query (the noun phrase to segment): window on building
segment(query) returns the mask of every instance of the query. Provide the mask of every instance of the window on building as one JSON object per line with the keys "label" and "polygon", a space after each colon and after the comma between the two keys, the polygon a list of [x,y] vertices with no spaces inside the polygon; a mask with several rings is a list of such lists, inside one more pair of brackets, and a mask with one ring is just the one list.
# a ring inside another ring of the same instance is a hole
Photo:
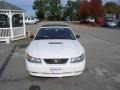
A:
{"label": "window on building", "polygon": [[13,15],[12,19],[12,23],[13,27],[19,27],[23,26],[23,16],[20,14],[16,14],[14,15]]}
{"label": "window on building", "polygon": [[0,28],[9,28],[10,27],[9,20],[8,16],[4,14],[0,14]]}

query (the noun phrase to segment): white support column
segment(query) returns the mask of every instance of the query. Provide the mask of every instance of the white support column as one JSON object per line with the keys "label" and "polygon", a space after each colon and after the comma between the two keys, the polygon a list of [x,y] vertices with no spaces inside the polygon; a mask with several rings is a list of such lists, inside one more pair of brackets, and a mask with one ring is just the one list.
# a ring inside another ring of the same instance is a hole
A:
{"label": "white support column", "polygon": [[23,17],[23,23],[24,33],[25,38],[26,36],[26,27],[25,20],[25,16],[24,12],[22,13]]}
{"label": "white support column", "polygon": [[12,19],[12,13],[13,12],[9,11],[9,18],[10,26],[11,34],[10,38],[13,39],[14,37],[13,32]]}

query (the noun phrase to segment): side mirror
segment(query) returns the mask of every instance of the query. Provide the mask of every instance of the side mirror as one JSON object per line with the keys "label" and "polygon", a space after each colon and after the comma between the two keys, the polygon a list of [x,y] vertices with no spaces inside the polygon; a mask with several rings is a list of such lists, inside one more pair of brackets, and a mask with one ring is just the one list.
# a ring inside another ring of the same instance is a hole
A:
{"label": "side mirror", "polygon": [[80,38],[80,35],[76,35],[76,38]]}

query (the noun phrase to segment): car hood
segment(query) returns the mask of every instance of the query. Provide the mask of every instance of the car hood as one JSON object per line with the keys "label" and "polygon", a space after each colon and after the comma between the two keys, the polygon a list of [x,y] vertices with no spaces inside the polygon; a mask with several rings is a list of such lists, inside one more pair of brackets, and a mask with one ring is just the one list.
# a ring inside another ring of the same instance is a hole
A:
{"label": "car hood", "polygon": [[38,58],[68,58],[77,57],[81,55],[82,53],[83,55],[84,49],[80,43],[76,40],[35,40],[31,42],[31,43],[28,47],[26,51],[30,56]]}

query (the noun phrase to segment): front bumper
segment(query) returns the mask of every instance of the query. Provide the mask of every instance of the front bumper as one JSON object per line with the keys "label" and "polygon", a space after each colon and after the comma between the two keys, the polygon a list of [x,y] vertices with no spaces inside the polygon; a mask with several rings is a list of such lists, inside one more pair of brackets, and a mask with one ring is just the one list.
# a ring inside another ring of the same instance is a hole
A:
{"label": "front bumper", "polygon": [[83,71],[85,68],[85,60],[83,60],[83,61],[78,63],[74,63],[60,64],[44,64],[46,63],[42,64],[29,62],[30,61],[26,60],[26,67],[30,75],[34,76],[47,77],[64,77],[69,76],[80,75]]}

